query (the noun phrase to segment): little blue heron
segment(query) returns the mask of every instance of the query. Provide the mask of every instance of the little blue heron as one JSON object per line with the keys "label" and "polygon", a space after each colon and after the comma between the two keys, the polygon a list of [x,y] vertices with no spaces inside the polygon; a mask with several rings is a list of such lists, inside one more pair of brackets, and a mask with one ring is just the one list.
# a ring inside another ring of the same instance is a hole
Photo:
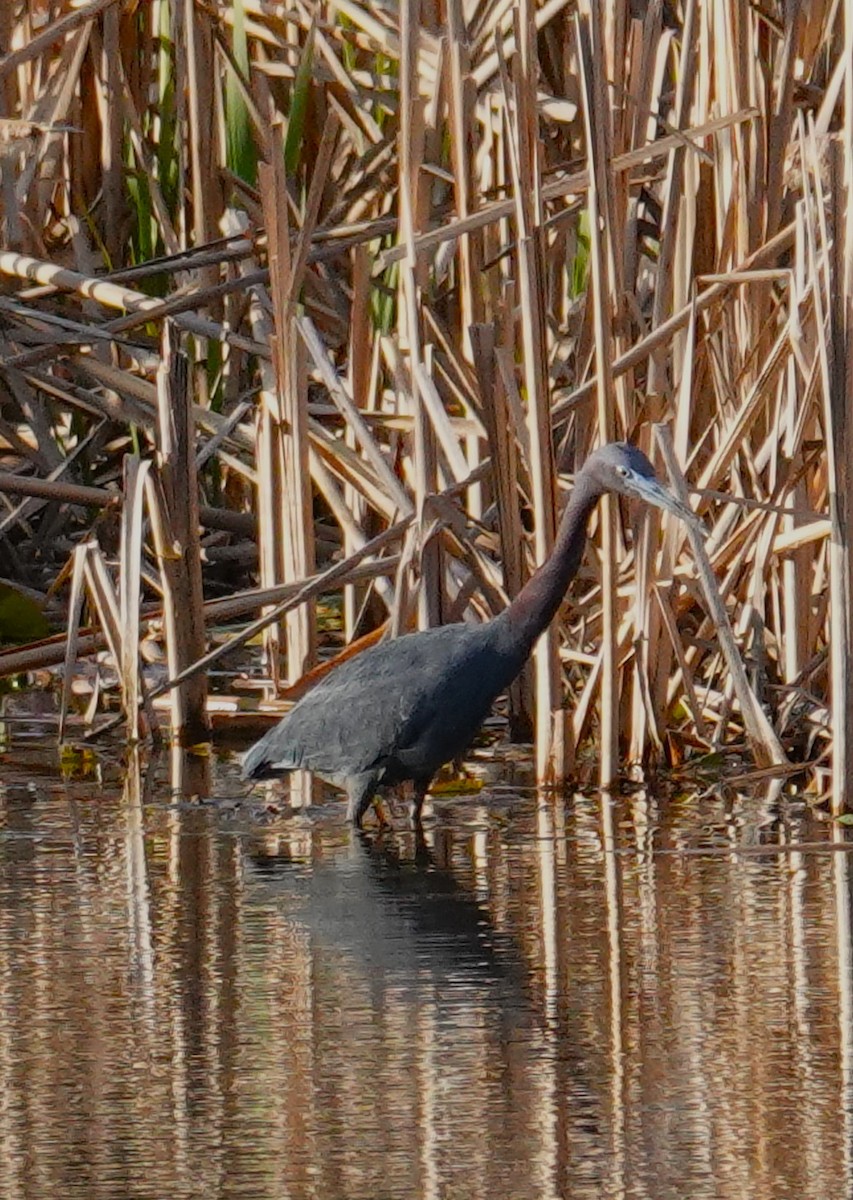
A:
{"label": "little blue heron", "polygon": [[609,443],[592,454],[578,474],[550,555],[501,614],[482,624],[458,623],[411,633],[371,648],[328,674],[271,730],[248,751],[243,762],[243,778],[258,780],[307,768],[348,793],[347,819],[359,826],[378,789],[407,781],[414,782],[413,820],[420,822],[422,803],[437,770],[466,750],[499,694],[518,676],[541,634],[551,622],[582,559],[589,515],[605,491],[637,498],[693,522],[695,515],[656,479],[650,462],[638,448],[626,443]]}

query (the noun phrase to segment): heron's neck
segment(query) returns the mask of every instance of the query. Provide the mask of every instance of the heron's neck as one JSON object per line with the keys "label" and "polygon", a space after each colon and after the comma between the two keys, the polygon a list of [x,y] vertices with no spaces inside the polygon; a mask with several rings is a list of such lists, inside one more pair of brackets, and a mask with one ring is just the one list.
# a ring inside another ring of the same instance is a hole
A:
{"label": "heron's neck", "polygon": [[513,641],[524,646],[527,653],[555,616],[570,583],[579,569],[586,542],[588,519],[600,496],[599,490],[579,475],[559,526],[552,553],[531,577],[509,606],[505,613]]}

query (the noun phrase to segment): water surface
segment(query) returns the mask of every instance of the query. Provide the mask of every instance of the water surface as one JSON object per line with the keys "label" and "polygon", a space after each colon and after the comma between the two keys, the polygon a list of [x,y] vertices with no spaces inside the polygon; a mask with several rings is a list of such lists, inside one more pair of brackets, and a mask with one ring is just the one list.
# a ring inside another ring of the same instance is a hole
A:
{"label": "water surface", "polygon": [[233,765],[176,762],[127,771],[117,755],[101,754],[86,778],[61,779],[50,744],[13,737],[0,756],[0,1194],[8,1200],[217,1197],[288,1198],[642,1198],[845,1197],[851,1194],[851,950],[849,856],[795,798],[709,790],[705,795],[548,798],[517,788],[440,801],[421,840],[403,827],[359,837],[344,827],[342,802],[331,791],[301,816],[258,793],[250,804]]}

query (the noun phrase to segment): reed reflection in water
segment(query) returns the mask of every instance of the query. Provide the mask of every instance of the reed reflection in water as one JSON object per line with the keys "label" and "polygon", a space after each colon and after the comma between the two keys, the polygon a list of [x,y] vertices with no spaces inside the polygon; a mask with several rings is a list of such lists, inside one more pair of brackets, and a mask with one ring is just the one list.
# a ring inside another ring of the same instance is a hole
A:
{"label": "reed reflection in water", "polygon": [[[849,859],[791,800],[747,797],[658,804],[654,798],[545,800],[522,793],[489,808],[483,800],[444,802],[423,840],[403,831],[359,837],[343,825],[341,804],[329,797],[308,815],[261,828],[245,808],[172,801],[169,774],[108,767],[98,784],[60,781],[48,749],[28,746],[7,755],[0,790],[0,1195],[15,1197],[477,1197],[841,1197],[851,1194]],[[205,766],[175,756],[171,779],[185,794],[235,795],[234,771],[224,766],[208,781]]]}

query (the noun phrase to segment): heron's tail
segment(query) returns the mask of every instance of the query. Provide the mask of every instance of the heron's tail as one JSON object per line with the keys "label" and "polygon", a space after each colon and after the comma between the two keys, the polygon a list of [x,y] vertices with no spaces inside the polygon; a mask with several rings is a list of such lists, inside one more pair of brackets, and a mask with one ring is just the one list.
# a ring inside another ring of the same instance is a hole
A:
{"label": "heron's tail", "polygon": [[274,735],[279,731],[277,726],[249,749],[242,760],[242,778],[246,780],[260,780],[272,778],[286,773],[297,768],[300,764],[296,757],[285,747],[280,747],[275,744]]}

